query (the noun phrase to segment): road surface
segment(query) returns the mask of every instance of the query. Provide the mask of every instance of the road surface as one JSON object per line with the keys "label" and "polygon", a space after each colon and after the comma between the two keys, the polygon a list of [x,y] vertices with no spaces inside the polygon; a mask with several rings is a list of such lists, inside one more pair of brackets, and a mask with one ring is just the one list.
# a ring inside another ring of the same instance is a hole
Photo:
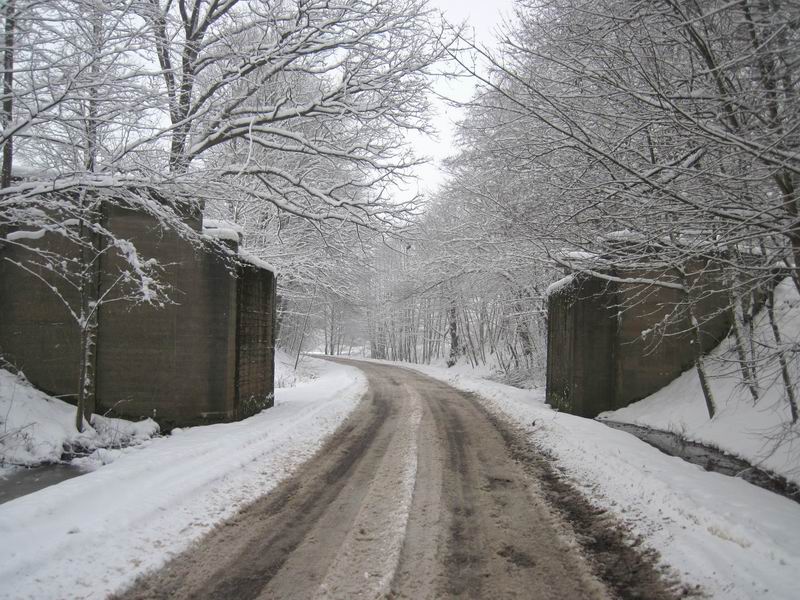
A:
{"label": "road surface", "polygon": [[120,598],[282,599],[331,598],[521,598],[542,599],[675,598],[656,571],[653,558],[634,549],[607,515],[602,514],[556,475],[548,463],[513,428],[483,411],[477,398],[407,369],[364,362],[344,361],[359,366],[368,376],[369,391],[354,413],[322,450],[292,477],[215,530],[157,572],[141,579]]}

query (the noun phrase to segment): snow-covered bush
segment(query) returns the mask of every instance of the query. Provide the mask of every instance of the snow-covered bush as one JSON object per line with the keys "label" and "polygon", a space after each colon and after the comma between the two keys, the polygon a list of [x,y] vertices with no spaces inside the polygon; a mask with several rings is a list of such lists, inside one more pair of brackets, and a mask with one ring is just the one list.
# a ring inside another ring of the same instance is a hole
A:
{"label": "snow-covered bush", "polygon": [[[75,407],[59,399],[47,395],[30,385],[21,374],[15,374],[0,368],[0,467],[17,466],[33,466],[49,463],[57,463],[81,454],[88,455],[100,449],[119,448],[143,442],[158,434],[159,427],[151,418],[135,423],[126,420],[93,415],[90,423],[85,423],[83,432],[78,432],[74,425]],[[109,462],[110,454],[101,462]]]}

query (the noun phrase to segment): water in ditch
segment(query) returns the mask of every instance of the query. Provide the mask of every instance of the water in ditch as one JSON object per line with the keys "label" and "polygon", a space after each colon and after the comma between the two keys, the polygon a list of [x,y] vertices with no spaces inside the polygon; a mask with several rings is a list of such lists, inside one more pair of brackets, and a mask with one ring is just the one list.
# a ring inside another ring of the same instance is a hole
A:
{"label": "water in ditch", "polygon": [[83,469],[67,464],[51,464],[30,468],[16,468],[6,472],[0,471],[0,504],[4,503],[40,490],[50,486],[86,473]]}
{"label": "water in ditch", "polygon": [[800,488],[777,474],[757,468],[741,458],[733,456],[715,448],[686,440],[674,433],[631,424],[605,420],[599,420],[606,425],[632,434],[669,455],[678,457],[711,471],[734,477],[739,477],[753,484],[781,495],[800,503]]}

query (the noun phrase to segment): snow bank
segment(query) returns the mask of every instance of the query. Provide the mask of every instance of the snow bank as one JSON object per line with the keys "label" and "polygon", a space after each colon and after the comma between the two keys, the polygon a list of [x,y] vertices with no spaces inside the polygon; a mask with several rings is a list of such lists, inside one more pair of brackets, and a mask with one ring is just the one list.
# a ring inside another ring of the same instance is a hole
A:
{"label": "snow bank", "polygon": [[296,360],[296,355],[291,355],[282,349],[276,349],[274,362],[275,376],[275,388],[291,388],[303,383],[308,383],[320,377],[320,369],[324,369],[328,363],[313,359],[303,354],[300,355],[297,369],[294,368]]}
{"label": "snow bank", "polygon": [[722,600],[789,599],[797,597],[796,573],[800,570],[800,505],[738,479],[703,470],[697,466],[664,454],[630,434],[612,429],[596,421],[558,412],[545,405],[543,392],[523,390],[439,368],[419,365],[404,365],[450,384],[462,390],[479,394],[488,409],[520,425],[535,445],[553,456],[564,473],[595,503],[615,513],[638,535],[642,535],[647,545],[659,551],[664,562],[674,568],[686,584],[700,584],[711,597]]}
{"label": "snow bank", "polygon": [[[712,390],[718,410],[713,420],[709,419],[696,369],[689,370],[670,384],[647,398],[622,409],[601,414],[600,418],[636,424],[674,432],[689,440],[714,445],[727,452],[741,457],[756,465],[773,471],[800,485],[800,424],[791,425],[789,408],[780,374],[776,368],[770,372],[760,371],[761,397],[755,405],[748,390],[742,387],[737,365],[730,361],[735,357],[731,337],[712,353],[707,362]],[[787,347],[795,346],[800,340],[800,297],[791,281],[787,279],[776,288],[775,313]],[[766,311],[762,311],[754,320],[754,331],[758,346],[775,346]],[[800,355],[794,354],[791,368],[795,382],[800,371]]]}
{"label": "snow bank", "polygon": [[159,566],[217,523],[275,486],[315,452],[353,409],[366,389],[366,380],[357,369],[324,362],[316,367],[318,378],[312,382],[276,391],[276,406],[241,422],[174,430],[172,435],[151,440],[143,447],[128,449],[112,463],[95,471],[0,505],[0,598],[102,598],[130,583],[136,576]]}
{"label": "snow bank", "polygon": [[547,288],[545,293],[545,297],[549,297],[559,292],[563,289],[572,284],[575,278],[575,274],[570,274],[550,284]]}
{"label": "snow bank", "polygon": [[230,241],[241,243],[243,235],[243,228],[234,223],[222,220],[209,219],[204,217],[202,225],[204,234],[215,239]]}
{"label": "snow bank", "polygon": [[158,425],[150,419],[136,423],[124,420],[93,415],[92,425],[85,423],[84,432],[79,433],[74,426],[76,408],[56,398],[48,396],[34,388],[22,377],[0,369],[0,467],[12,465],[27,466],[60,462],[64,453],[94,451],[95,460],[88,458],[84,460],[83,466],[91,467],[110,461],[115,454],[109,453],[101,459],[99,449],[117,448],[146,441],[158,432]]}
{"label": "snow bank", "polygon": [[276,268],[271,264],[245,251],[240,249],[238,255],[241,261],[245,262],[254,266],[260,269],[269,271],[274,274],[278,274]]}

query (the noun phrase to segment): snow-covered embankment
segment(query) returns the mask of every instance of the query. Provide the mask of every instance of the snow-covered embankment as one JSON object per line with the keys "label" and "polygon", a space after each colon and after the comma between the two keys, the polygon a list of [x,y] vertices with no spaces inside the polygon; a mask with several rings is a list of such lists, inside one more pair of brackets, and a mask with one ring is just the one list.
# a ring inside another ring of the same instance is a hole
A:
{"label": "snow-covered embankment", "polygon": [[241,422],[191,428],[149,441],[144,447],[131,448],[102,468],[0,506],[0,598],[102,598],[131,582],[138,575],[161,564],[245,504],[270,491],[316,451],[358,403],[366,389],[366,380],[357,369],[315,360],[316,379],[290,388],[276,390],[276,406]]}

